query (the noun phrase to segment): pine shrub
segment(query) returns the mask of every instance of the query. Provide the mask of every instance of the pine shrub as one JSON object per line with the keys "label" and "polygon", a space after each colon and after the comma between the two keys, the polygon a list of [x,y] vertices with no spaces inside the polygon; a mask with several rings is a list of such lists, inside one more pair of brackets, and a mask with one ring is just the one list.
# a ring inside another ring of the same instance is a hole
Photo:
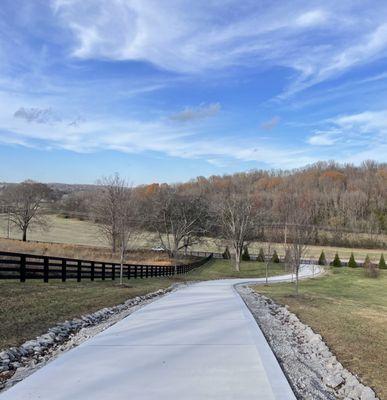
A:
{"label": "pine shrub", "polygon": [[231,259],[231,256],[228,246],[226,246],[225,250],[222,255],[223,259],[227,259],[227,260]]}
{"label": "pine shrub", "polygon": [[350,258],[348,262],[348,267],[355,268],[358,266],[355,260],[354,255],[352,252]]}
{"label": "pine shrub", "polygon": [[248,249],[248,246],[245,246],[243,251],[242,258],[243,261],[250,261],[250,257]]}
{"label": "pine shrub", "polygon": [[385,261],[384,256],[382,253],[380,259],[379,264],[378,264],[380,269],[387,269],[387,266]]}
{"label": "pine shrub", "polygon": [[338,253],[336,253],[334,259],[331,263],[331,266],[338,267],[342,267],[342,264],[340,259]]}
{"label": "pine shrub", "polygon": [[274,252],[272,256],[271,261],[274,263],[280,263],[280,260],[276,250],[274,250]]}
{"label": "pine shrub", "polygon": [[264,251],[261,247],[260,249],[259,252],[257,259],[258,262],[265,262],[265,258]]}
{"label": "pine shrub", "polygon": [[318,265],[326,265],[327,263],[324,251],[322,250],[318,261]]}

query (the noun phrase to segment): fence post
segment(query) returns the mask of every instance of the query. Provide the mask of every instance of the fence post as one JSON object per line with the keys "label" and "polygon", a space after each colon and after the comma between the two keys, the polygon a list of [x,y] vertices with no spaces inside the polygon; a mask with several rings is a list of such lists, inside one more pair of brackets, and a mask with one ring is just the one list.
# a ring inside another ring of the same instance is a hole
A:
{"label": "fence post", "polygon": [[143,279],[143,265],[141,265],[140,270],[140,278]]}
{"label": "fence post", "polygon": [[146,265],[145,270],[145,277],[148,278],[148,268],[149,270],[148,265]]}
{"label": "fence post", "polygon": [[25,255],[21,255],[20,258],[20,282],[25,282],[26,278],[26,257]]}
{"label": "fence post", "polygon": [[91,263],[91,271],[90,269],[91,277],[91,281],[94,281],[95,269],[95,264],[93,260]]}
{"label": "fence post", "polygon": [[112,280],[115,280],[115,264],[112,264]]}
{"label": "fence post", "polygon": [[66,265],[67,267],[66,263],[66,259],[62,259],[62,265],[61,278],[62,282],[65,282],[66,280]]}
{"label": "fence post", "polygon": [[103,282],[105,280],[106,272],[105,267],[105,263],[102,263],[102,278]]}
{"label": "fence post", "polygon": [[137,265],[134,265],[134,278],[137,279]]}
{"label": "fence post", "polygon": [[79,260],[77,264],[77,282],[80,282],[81,280],[81,260]]}
{"label": "fence post", "polygon": [[49,279],[49,261],[48,257],[44,257],[44,282],[47,283]]}

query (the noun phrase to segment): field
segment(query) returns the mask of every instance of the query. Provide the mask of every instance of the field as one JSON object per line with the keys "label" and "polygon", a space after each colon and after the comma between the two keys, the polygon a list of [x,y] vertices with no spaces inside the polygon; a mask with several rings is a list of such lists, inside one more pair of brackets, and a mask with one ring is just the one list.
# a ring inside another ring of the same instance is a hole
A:
{"label": "field", "polygon": [[[56,323],[123,302],[128,299],[133,297],[167,287],[174,283],[180,282],[221,278],[238,276],[245,277],[262,277],[266,274],[264,264],[254,262],[242,263],[239,275],[234,271],[230,261],[217,260],[209,263],[186,275],[178,276],[174,278],[154,278],[125,280],[123,287],[112,281],[84,281],[79,283],[70,281],[63,283],[59,281],[51,281],[47,283],[32,281],[28,281],[22,284],[15,281],[0,281],[0,349],[17,345],[42,333]],[[283,265],[273,264],[270,268],[270,275],[283,273]]]}
{"label": "field", "polygon": [[[53,215],[49,217],[50,229],[44,231],[36,229],[31,231],[28,236],[28,240],[69,244],[74,244],[88,246],[104,247],[107,244],[99,237],[96,225],[90,222],[73,219],[68,219]],[[368,253],[372,261],[378,261],[383,250],[373,249],[357,249],[339,247],[317,246],[309,246],[306,257],[318,258],[323,248],[328,259],[332,259],[337,251],[342,259],[349,259],[352,251],[358,260],[363,260]],[[160,244],[156,235],[149,233],[139,234],[130,246],[134,249],[140,248],[149,249]],[[206,239],[192,248],[192,250],[198,250],[219,252],[224,250],[226,244],[210,239]],[[7,237],[7,220],[3,214],[0,218],[0,237]],[[264,246],[265,244],[254,242],[249,245],[250,253],[258,253],[260,247]],[[280,255],[284,255],[284,246],[281,244],[275,244],[271,247],[275,248]],[[12,228],[10,237],[16,239],[20,239],[20,233],[16,228]],[[383,251],[387,254],[387,249]]]}
{"label": "field", "polygon": [[387,271],[382,271],[379,279],[366,278],[362,269],[337,268],[332,269],[326,277],[304,281],[300,285],[300,294],[298,298],[292,294],[294,290],[291,284],[279,284],[268,287],[256,286],[255,290],[268,296],[282,304],[287,304],[290,308],[302,321],[310,326],[321,335],[345,367],[360,377],[364,383],[376,389],[380,397],[387,400],[387,387],[386,383],[387,371]]}

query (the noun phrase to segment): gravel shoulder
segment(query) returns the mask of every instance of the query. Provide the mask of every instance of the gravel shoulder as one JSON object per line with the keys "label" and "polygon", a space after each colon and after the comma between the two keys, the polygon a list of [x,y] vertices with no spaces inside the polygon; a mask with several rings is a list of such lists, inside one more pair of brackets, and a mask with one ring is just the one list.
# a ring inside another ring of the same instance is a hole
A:
{"label": "gravel shoulder", "polygon": [[373,400],[377,399],[373,390],[359,382],[357,377],[344,368],[324,342],[319,334],[315,333],[311,328],[300,322],[298,318],[285,307],[278,305],[266,296],[260,295],[246,285],[240,285],[236,288],[250,310],[272,349],[280,365],[288,379],[298,399],[303,400],[332,400],[336,399],[355,400]]}

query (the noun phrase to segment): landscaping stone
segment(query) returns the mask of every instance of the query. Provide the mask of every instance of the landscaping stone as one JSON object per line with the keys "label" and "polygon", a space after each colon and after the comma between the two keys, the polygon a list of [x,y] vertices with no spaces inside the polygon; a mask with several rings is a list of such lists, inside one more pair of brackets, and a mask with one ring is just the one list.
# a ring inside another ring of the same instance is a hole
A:
{"label": "landscaping stone", "polygon": [[336,399],[355,400],[378,400],[372,388],[363,385],[356,376],[347,371],[329,349],[320,335],[315,333],[312,329],[301,322],[296,315],[292,314],[286,306],[280,306],[264,295],[260,295],[245,285],[236,288],[255,318],[277,358],[284,372],[287,376],[298,399],[313,400],[332,400]]}

